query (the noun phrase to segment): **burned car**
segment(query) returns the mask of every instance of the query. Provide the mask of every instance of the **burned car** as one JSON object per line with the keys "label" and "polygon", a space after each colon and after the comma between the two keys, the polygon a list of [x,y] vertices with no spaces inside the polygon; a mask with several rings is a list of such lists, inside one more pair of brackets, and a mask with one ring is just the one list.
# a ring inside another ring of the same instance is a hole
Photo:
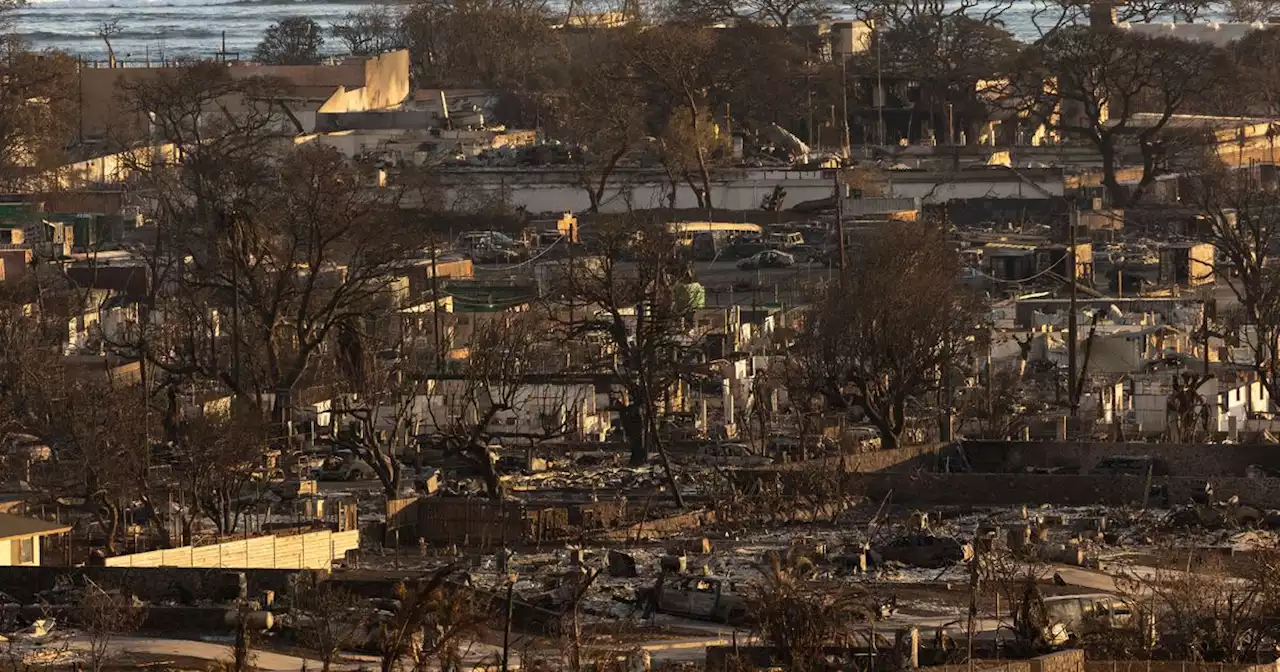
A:
{"label": "burned car", "polygon": [[[1124,598],[1108,593],[1093,593],[1077,595],[1043,597],[1045,616],[1048,621],[1046,639],[1051,645],[1062,645],[1071,639],[1091,633],[1114,629],[1132,628],[1140,622],[1137,607]],[[1153,637],[1153,624],[1145,623],[1145,636],[1149,639]]]}
{"label": "burned car", "polygon": [[655,609],[661,613],[729,623],[740,623],[746,619],[747,611],[745,599],[738,585],[726,578],[713,576],[687,577],[663,577],[654,588]]}

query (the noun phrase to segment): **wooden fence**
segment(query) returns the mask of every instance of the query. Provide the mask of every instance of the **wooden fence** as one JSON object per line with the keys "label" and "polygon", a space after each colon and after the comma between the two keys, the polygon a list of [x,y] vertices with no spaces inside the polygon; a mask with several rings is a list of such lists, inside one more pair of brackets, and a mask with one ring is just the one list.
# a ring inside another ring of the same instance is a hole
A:
{"label": "wooden fence", "polygon": [[359,530],[332,532],[325,530],[284,536],[266,536],[232,541],[206,546],[190,546],[112,557],[105,560],[106,566],[129,567],[195,567],[249,569],[329,569],[335,560],[343,558],[347,551],[359,549]]}

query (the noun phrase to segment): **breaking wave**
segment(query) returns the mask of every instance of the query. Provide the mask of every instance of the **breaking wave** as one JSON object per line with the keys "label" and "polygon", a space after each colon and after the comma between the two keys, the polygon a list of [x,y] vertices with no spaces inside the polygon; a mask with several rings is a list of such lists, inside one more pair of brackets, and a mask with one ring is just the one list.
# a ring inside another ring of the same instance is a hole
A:
{"label": "breaking wave", "polygon": [[[162,37],[167,40],[177,41],[188,40],[205,40],[222,36],[220,31],[203,28],[183,28],[169,27],[159,36],[155,30],[127,30],[119,32],[112,37],[113,42],[132,40],[152,40]],[[88,40],[101,41],[99,37],[91,32],[87,33],[53,32],[43,31],[23,32],[25,39],[43,44]]]}

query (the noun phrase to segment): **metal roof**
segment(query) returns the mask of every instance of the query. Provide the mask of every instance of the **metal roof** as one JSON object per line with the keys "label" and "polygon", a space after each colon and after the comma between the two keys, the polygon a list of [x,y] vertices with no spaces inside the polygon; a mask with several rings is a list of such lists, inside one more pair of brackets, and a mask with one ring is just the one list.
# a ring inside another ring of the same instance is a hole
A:
{"label": "metal roof", "polygon": [[71,531],[72,526],[26,517],[7,514],[0,514],[0,541],[31,536],[43,536]]}

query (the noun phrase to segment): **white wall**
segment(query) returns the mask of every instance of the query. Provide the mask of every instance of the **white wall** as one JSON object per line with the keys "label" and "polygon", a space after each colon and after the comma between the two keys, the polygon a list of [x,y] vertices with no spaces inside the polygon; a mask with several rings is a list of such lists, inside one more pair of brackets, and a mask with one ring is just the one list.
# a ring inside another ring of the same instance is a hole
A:
{"label": "white wall", "polygon": [[1236,418],[1238,428],[1243,429],[1251,412],[1264,412],[1269,410],[1270,403],[1269,396],[1266,386],[1260,380],[1228,390],[1218,395],[1217,424],[1216,431],[1228,431],[1231,417]]}
{"label": "white wall", "polygon": [[[590,209],[590,200],[584,188],[566,184],[522,184],[505,186],[476,184],[463,189],[453,188],[446,190],[444,197],[446,205],[458,204],[464,208],[469,201],[504,198],[511,207],[522,207],[531,212],[580,212]],[[757,210],[764,197],[771,193],[775,185],[781,184],[787,191],[784,209],[801,202],[832,197],[832,183],[825,179],[749,179],[712,184],[712,205],[717,209],[740,210]],[[623,213],[631,209],[654,209],[666,207],[669,185],[655,182],[645,182],[626,185],[624,194],[613,188],[607,192],[600,211],[607,213]],[[677,190],[676,207],[682,209],[697,208],[697,199],[692,190],[683,182]]]}
{"label": "white wall", "polygon": [[[13,540],[7,539],[5,540],[0,540],[0,567],[13,566],[18,566],[18,556],[12,552]],[[36,566],[40,565],[41,559],[40,539],[36,537],[33,541],[34,551],[33,562],[29,563],[22,563],[23,566]]]}
{"label": "white wall", "polygon": [[[1172,391],[1172,373],[1157,373],[1153,374],[1134,374],[1133,381],[1132,407],[1136,421],[1140,424],[1143,432],[1162,432],[1168,428],[1168,398]],[[1210,379],[1202,384],[1197,390],[1202,397],[1207,400],[1216,398],[1218,390],[1218,380]]]}
{"label": "white wall", "polygon": [[[608,416],[598,411],[595,386],[586,384],[566,385],[526,385],[516,392],[515,411],[499,411],[488,428],[494,434],[510,433],[533,434],[543,432],[540,413],[559,413],[558,420],[565,423],[568,432],[588,434],[608,430]],[[410,417],[418,422],[418,432],[429,433],[464,413],[475,417],[488,406],[485,398],[475,402],[460,395],[477,392],[463,381],[435,381],[430,387],[430,395],[416,395]],[[380,425],[380,429],[391,429],[391,421],[394,417],[394,407],[387,406],[379,409],[379,417],[388,420]]]}

